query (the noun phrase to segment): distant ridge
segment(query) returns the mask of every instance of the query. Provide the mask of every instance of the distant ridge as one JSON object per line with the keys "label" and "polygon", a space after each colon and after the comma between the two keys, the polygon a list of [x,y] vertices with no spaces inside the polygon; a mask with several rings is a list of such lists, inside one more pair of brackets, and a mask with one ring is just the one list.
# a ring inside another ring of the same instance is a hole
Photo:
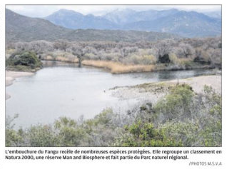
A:
{"label": "distant ridge", "polygon": [[62,9],[44,18],[57,25],[72,29],[82,29],[119,30],[130,30],[147,31],[164,32],[178,34],[185,37],[201,37],[216,36],[221,34],[221,14],[219,18],[219,13],[209,13],[205,14],[191,11],[182,11],[175,9],[166,10],[160,11],[155,10],[141,11],[135,11],[131,9],[118,10],[118,9],[108,13],[102,16],[86,15],[70,10]]}
{"label": "distant ridge", "polygon": [[10,10],[6,9],[6,42],[31,41],[37,40],[41,40],[54,41],[60,39],[65,39],[71,41],[126,41],[132,42],[145,40],[146,41],[154,41],[164,39],[178,39],[182,37],[172,34],[167,33],[149,32],[141,31],[107,30],[99,30],[91,29],[83,30],[81,29],[77,30],[73,30],[58,26],[44,19],[26,17],[18,14]]}
{"label": "distant ridge", "polygon": [[110,21],[105,18],[97,16],[91,15],[84,15],[80,13],[70,10],[62,9],[45,18],[46,19],[55,24],[61,26],[72,29],[106,29],[111,30],[116,28],[117,26],[118,25]]}

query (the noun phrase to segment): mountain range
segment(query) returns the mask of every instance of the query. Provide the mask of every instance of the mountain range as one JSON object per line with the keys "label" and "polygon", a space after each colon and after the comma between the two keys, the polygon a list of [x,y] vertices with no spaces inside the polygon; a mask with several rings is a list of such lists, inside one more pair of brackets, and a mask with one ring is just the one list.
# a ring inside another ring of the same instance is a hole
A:
{"label": "mountain range", "polygon": [[164,32],[176,34],[180,35],[184,37],[201,37],[216,36],[221,34],[221,13],[217,12],[210,12],[204,14],[192,11],[181,11],[176,9],[164,10],[160,11],[156,10],[141,11],[137,11],[130,9],[119,10],[119,9],[113,11],[101,16],[95,16],[91,14],[87,15],[82,14],[71,10],[62,9],[44,18],[45,19],[57,25],[62,26],[66,28],[73,29],[88,29],[111,30],[130,30],[147,31]]}
{"label": "mountain range", "polygon": [[[180,39],[180,36],[168,33],[150,32],[129,30],[112,30],[84,29],[80,29],[74,30],[60,26],[54,24],[47,20],[39,18],[32,18],[25,16],[20,15],[8,9],[5,10],[6,24],[6,42],[12,42],[25,41],[27,42],[37,40],[41,40],[54,41],[60,39],[65,39],[71,41],[118,41],[133,42],[145,40],[146,41],[154,41],[164,39]],[[94,16],[87,16],[89,21],[90,18],[94,18]],[[85,18],[78,13],[79,17]],[[104,19],[100,19],[100,22],[103,22]],[[95,25],[95,21],[90,23]],[[75,13],[71,11],[74,17]]]}

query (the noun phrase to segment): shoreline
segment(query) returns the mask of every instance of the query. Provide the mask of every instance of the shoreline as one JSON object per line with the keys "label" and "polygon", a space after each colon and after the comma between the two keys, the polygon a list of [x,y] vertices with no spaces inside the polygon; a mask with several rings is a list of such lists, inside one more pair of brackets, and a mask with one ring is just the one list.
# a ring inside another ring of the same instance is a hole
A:
{"label": "shoreline", "polygon": [[202,93],[205,85],[210,86],[214,89],[216,93],[221,94],[221,84],[222,76],[220,75],[210,75],[206,76],[204,75],[202,76],[194,77],[183,79],[178,79],[166,81],[147,83],[141,84],[133,86],[130,86],[116,87],[109,89],[109,91],[113,97],[114,97],[125,100],[130,99],[146,100],[150,100],[151,103],[154,104],[160,99],[164,96],[169,93],[169,88],[170,90],[172,86],[174,86],[178,84],[187,84],[191,86],[195,93]]}
{"label": "shoreline", "polygon": [[[197,64],[192,67],[187,67],[171,65],[166,66],[163,64],[155,64],[149,65],[135,64],[137,65],[131,64],[125,64],[120,62],[101,60],[82,60],[82,65],[87,66],[104,69],[108,70],[110,73],[115,74],[134,73],[152,72],[165,71],[179,71],[203,69],[219,69],[210,65],[199,65]],[[41,59],[44,61],[56,61],[68,63],[72,63],[73,64],[78,63],[78,59],[77,58],[73,59],[61,57],[60,56],[55,58],[48,56],[48,57]]]}
{"label": "shoreline", "polygon": [[[5,87],[12,85],[14,80],[17,78],[23,77],[30,76],[34,75],[36,73],[30,72],[24,72],[10,71],[6,70],[5,73]],[[9,99],[11,96],[7,93],[5,93],[5,100]]]}
{"label": "shoreline", "polygon": [[[154,65],[135,65],[129,64],[129,65],[118,62],[102,60],[82,60],[81,64],[85,66],[90,66],[92,67],[105,69],[109,71],[110,73],[114,74],[131,73],[150,72],[154,71]],[[78,58],[72,59],[61,57],[60,56],[55,58],[49,56],[42,59],[44,61],[56,61],[60,62],[71,63],[73,64],[78,63]]]}

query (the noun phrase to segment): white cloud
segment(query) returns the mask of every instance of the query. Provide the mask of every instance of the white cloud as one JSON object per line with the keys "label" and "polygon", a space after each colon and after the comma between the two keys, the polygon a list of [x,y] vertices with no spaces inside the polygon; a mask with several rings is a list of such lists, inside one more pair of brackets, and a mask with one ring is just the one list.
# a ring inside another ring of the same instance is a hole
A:
{"label": "white cloud", "polygon": [[181,10],[191,11],[206,12],[222,10],[220,5],[7,5],[6,8],[10,9],[20,14],[32,17],[43,17],[47,16],[60,9],[67,9],[76,11],[86,15],[87,14],[102,15],[111,11],[118,9],[124,9],[128,8],[139,11],[154,9],[155,10],[165,10],[173,8]]}

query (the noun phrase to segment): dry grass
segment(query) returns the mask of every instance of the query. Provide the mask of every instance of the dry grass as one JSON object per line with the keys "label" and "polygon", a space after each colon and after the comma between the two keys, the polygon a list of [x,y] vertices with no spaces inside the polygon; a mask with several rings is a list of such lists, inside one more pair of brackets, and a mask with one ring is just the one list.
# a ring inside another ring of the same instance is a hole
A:
{"label": "dry grass", "polygon": [[[149,72],[154,70],[154,65],[128,65],[117,62],[109,61],[104,61],[98,60],[100,61],[94,60],[83,60],[82,63],[83,65],[96,67],[99,68],[104,68],[110,70],[112,74],[113,73],[116,74],[121,73],[125,73],[142,72]],[[78,58],[72,57],[67,57],[59,56],[55,57],[48,55],[43,58],[44,60],[57,61],[74,63],[78,63]]]}
{"label": "dry grass", "polygon": [[78,58],[72,57],[66,57],[58,56],[54,59],[57,61],[68,62],[74,63],[78,63]]}
{"label": "dry grass", "polygon": [[55,61],[67,62],[74,63],[78,63],[78,58],[72,57],[66,57],[60,56],[54,57],[49,55],[47,56],[46,56],[43,58],[44,60]]}
{"label": "dry grass", "polygon": [[53,61],[55,59],[53,57],[48,55],[48,56],[43,57],[44,61],[45,60]]}
{"label": "dry grass", "polygon": [[116,74],[121,73],[125,73],[142,72],[149,72],[154,70],[154,65],[126,65],[121,63],[109,61],[100,61],[88,60],[84,60],[82,63],[83,65],[96,67],[100,68],[104,68],[110,70],[112,74],[113,73]]}

